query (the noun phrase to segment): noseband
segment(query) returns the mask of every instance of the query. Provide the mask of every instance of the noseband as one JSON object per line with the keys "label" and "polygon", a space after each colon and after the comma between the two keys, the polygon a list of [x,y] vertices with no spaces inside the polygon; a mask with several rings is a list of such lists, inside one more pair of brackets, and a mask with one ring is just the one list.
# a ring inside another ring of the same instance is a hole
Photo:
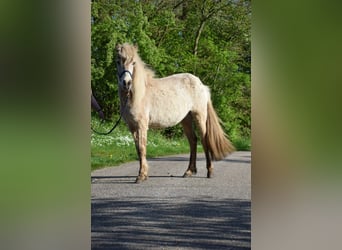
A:
{"label": "noseband", "polygon": [[131,72],[127,70],[123,70],[120,74],[119,76],[120,80],[124,74],[127,73],[130,75],[131,79],[133,79],[132,73]]}

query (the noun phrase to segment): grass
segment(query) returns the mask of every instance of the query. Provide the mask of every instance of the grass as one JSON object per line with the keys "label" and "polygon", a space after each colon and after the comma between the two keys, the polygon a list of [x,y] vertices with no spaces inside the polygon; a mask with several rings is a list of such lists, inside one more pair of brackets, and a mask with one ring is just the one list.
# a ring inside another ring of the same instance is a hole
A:
{"label": "grass", "polygon": [[[91,169],[93,170],[107,166],[115,166],[125,162],[138,160],[132,136],[123,122],[121,122],[119,126],[109,135],[99,135],[92,132],[91,137]],[[148,130],[147,151],[147,158],[184,153],[189,153],[189,145],[187,140],[184,135],[183,137],[169,139],[165,137],[157,130]],[[250,140],[238,138],[240,139],[232,140],[237,150],[250,150]],[[101,124],[97,119],[92,119],[92,124],[96,130],[104,132],[109,131],[113,123],[105,123]],[[198,152],[204,152],[200,143],[197,145]]]}

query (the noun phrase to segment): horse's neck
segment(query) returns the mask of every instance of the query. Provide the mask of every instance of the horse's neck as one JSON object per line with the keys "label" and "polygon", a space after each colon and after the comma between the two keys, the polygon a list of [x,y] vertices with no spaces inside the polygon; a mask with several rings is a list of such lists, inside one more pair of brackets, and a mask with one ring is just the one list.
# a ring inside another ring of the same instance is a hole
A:
{"label": "horse's neck", "polygon": [[146,93],[146,81],[145,77],[140,77],[142,78],[134,79],[136,81],[133,83],[133,87],[132,92],[133,93],[132,100],[131,100],[134,105],[140,105],[144,98]]}

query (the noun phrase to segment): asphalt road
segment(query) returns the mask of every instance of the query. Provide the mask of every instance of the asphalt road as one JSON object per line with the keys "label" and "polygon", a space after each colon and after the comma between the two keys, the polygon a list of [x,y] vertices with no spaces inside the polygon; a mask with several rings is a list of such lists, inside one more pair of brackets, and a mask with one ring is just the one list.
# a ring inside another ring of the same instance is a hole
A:
{"label": "asphalt road", "polygon": [[188,163],[188,155],[179,155],[149,159],[149,179],[140,184],[133,183],[138,173],[138,162],[127,163],[117,167],[111,167],[98,170],[92,172],[91,196],[92,222],[92,249],[217,249],[251,249],[251,152],[235,152],[222,161],[214,162],[214,176],[210,179],[206,178],[205,158],[203,154],[198,154],[197,165],[197,175],[187,178],[182,178]]}

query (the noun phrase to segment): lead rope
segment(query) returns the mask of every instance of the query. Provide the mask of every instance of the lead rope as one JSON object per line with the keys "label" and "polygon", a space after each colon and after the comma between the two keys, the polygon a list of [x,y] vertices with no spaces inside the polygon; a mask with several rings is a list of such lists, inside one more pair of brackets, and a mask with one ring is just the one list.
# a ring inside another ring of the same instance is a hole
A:
{"label": "lead rope", "polygon": [[[122,116],[122,115],[120,111],[120,116],[116,123],[115,124],[110,131],[106,132],[102,132],[96,131],[91,125],[91,130],[95,133],[99,135],[107,135],[111,133],[118,125],[121,120]],[[128,99],[128,98],[127,96],[124,107],[125,109]],[[101,123],[102,125],[102,122]]]}

